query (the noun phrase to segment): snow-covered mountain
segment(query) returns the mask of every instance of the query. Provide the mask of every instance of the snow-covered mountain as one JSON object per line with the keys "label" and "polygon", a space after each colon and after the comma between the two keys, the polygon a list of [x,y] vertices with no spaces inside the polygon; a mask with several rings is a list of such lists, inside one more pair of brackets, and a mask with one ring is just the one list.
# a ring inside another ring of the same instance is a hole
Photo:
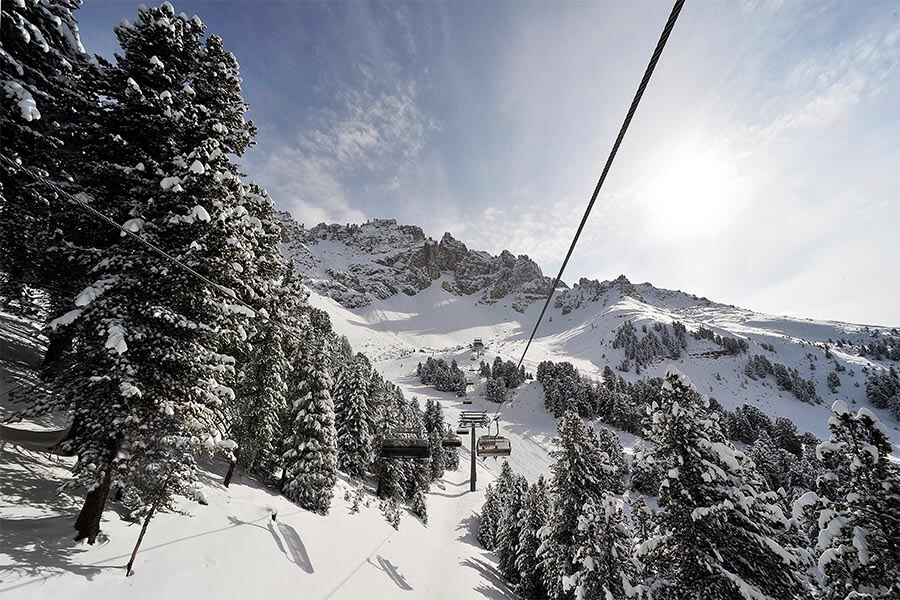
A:
{"label": "snow-covered mountain", "polygon": [[[660,376],[672,362],[707,393],[729,408],[753,403],[771,416],[788,416],[801,428],[824,437],[830,402],[839,398],[850,404],[866,404],[865,385],[868,376],[891,368],[900,357],[900,334],[896,329],[768,315],[719,303],[689,293],[658,288],[649,283],[632,284],[624,275],[609,281],[582,279],[571,287],[560,287],[525,361],[532,369],[542,360],[571,361],[582,373],[599,378],[607,365],[627,379]],[[439,242],[427,237],[419,227],[400,225],[392,220],[376,220],[360,225],[321,224],[307,230],[283,214],[286,233],[284,249],[314,293],[312,301],[332,313],[337,328],[377,361],[423,350],[442,352],[461,349],[481,336],[495,354],[515,360],[520,356],[551,281],[533,260],[504,251],[498,256],[470,249],[447,232]],[[889,423],[897,423],[885,409],[878,415]]]}
{"label": "snow-covered mountain", "polygon": [[306,230],[285,213],[280,213],[288,235],[287,252],[310,287],[350,308],[367,306],[377,299],[386,299],[398,293],[413,295],[427,288],[443,276],[441,287],[455,295],[478,295],[481,302],[490,303],[507,298],[520,312],[532,302],[545,296],[553,279],[544,276],[537,264],[525,255],[515,256],[505,250],[498,256],[470,249],[447,232],[439,242],[427,237],[419,226],[399,225],[393,220],[375,220],[359,225],[321,224]]}

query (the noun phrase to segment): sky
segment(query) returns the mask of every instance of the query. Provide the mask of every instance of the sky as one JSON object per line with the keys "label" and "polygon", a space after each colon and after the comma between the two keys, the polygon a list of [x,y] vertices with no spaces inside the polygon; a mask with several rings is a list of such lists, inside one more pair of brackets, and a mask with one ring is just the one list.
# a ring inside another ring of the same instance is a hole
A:
{"label": "sky", "polygon": [[[256,146],[241,159],[244,173],[268,189],[279,207],[309,226],[322,222],[359,222],[380,217],[420,226],[435,239],[448,231],[474,249],[530,255],[549,276],[558,270],[672,5],[665,1],[340,3],[233,1],[173,3],[176,10],[198,15],[240,61],[249,116],[260,128]],[[563,279],[626,277],[767,313],[900,327],[900,5],[893,1],[688,0],[642,101]],[[76,13],[87,50],[110,58],[118,48],[113,28],[123,18],[135,18],[138,2],[90,0]]]}

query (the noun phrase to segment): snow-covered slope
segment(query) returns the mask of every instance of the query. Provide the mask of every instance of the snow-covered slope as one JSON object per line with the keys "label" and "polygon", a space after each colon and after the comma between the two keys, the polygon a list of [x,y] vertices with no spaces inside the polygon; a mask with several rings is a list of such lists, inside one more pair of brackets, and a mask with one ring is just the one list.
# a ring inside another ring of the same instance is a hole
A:
{"label": "snow-covered slope", "polygon": [[[648,283],[633,284],[622,275],[613,281],[581,280],[570,289],[559,289],[525,361],[532,370],[542,360],[571,361],[582,373],[599,377],[607,364],[627,379],[662,376],[671,363],[727,408],[753,403],[771,416],[787,416],[801,429],[825,437],[830,403],[839,397],[850,405],[865,404],[866,376],[898,364],[887,356],[859,355],[864,345],[891,343],[900,346],[898,329],[773,316],[722,304],[684,292],[657,288]],[[288,220],[286,254],[293,258],[314,291],[311,301],[331,314],[336,328],[375,360],[421,351],[442,353],[466,348],[476,336],[483,338],[494,354],[517,361],[541,308],[536,296],[522,293],[516,282],[499,285],[509,274],[497,270],[482,287],[460,287],[458,269],[432,268],[433,263],[414,260],[399,261],[386,257],[417,256],[435,242],[426,239],[419,228],[398,225],[392,221],[374,221],[361,226],[321,225],[307,231]],[[780,389],[773,375],[748,377],[745,370],[752,356],[764,356],[769,363],[793,372],[796,381],[812,382],[807,394]],[[686,331],[683,344],[675,343],[675,322]],[[841,383],[832,391],[826,379],[832,371]],[[875,409],[884,422],[897,425],[887,411]],[[438,248],[448,240],[458,243],[447,233]],[[630,336],[621,331],[634,328]]]}
{"label": "snow-covered slope", "polygon": [[[407,513],[397,532],[384,521],[375,502],[350,515],[346,481],[339,482],[329,516],[310,514],[254,481],[238,479],[227,490],[220,485],[226,465],[212,462],[201,476],[208,505],[183,504],[190,516],[162,514],[154,518],[137,561],[135,577],[124,578],[124,567],[140,528],[122,519],[111,507],[104,516],[105,541],[93,547],[71,542],[71,529],[79,498],[56,492],[66,477],[67,460],[6,446],[0,449],[0,594],[5,598],[198,598],[274,597],[292,593],[314,599],[473,598],[514,598],[496,571],[495,555],[482,549],[475,538],[484,488],[500,470],[499,461],[477,461],[478,490],[468,492],[468,438],[463,439],[461,466],[428,494],[428,526]],[[764,315],[622,278],[604,282],[584,280],[557,295],[525,360],[532,372],[541,360],[570,361],[585,374],[601,377],[604,366],[620,367],[630,346],[616,343],[627,320],[638,344],[664,324],[672,337],[678,321],[686,332],[678,357],[648,353],[638,374],[634,359],[624,377],[661,376],[670,362],[728,408],[750,402],[771,415],[790,416],[800,429],[824,437],[832,398],[865,405],[865,373],[896,364],[885,358],[859,356],[861,346],[896,334],[855,325]],[[333,327],[371,358],[380,372],[410,396],[440,400],[449,421],[455,421],[460,410],[496,410],[481,394],[476,372],[478,360],[468,346],[478,336],[488,345],[482,360],[518,359],[541,307],[502,266],[503,258],[478,253],[490,267],[479,281],[460,269],[416,259],[433,251],[419,229],[378,221],[348,233],[340,226],[321,226],[300,234],[297,225],[289,229],[285,247],[312,288],[310,303],[329,312]],[[532,481],[549,472],[556,421],[544,410],[542,384],[528,380],[499,412],[499,431],[512,441],[511,467]],[[438,392],[418,382],[415,364],[431,356],[456,360],[477,385],[469,406],[451,393]],[[823,404],[803,402],[776,386],[773,376],[752,379],[743,374],[750,355],[786,365],[813,382]],[[28,364],[39,337],[23,323],[15,323],[1,339],[4,388],[19,376],[9,368]],[[837,363],[843,368],[836,394],[829,391],[825,378]],[[746,342],[746,350],[732,355],[725,350],[724,337]],[[896,450],[896,422],[883,410],[874,410],[892,430]],[[629,434],[618,432],[628,454],[639,441]],[[530,282],[547,282],[539,272]]]}

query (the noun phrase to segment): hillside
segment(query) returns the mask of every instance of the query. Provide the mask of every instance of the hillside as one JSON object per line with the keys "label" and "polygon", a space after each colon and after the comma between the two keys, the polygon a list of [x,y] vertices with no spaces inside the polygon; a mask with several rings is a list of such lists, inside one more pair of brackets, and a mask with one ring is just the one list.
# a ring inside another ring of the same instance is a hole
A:
{"label": "hillside", "polygon": [[[3,448],[2,559],[6,566],[0,590],[8,598],[127,596],[137,598],[274,596],[295,588],[310,598],[515,598],[497,571],[496,555],[482,548],[475,537],[486,485],[500,473],[500,461],[477,461],[478,490],[468,492],[468,438],[464,436],[460,469],[448,473],[427,495],[429,518],[427,526],[406,510],[397,532],[384,521],[376,499],[368,493],[358,514],[352,514],[349,481],[341,476],[328,517],[308,513],[255,480],[241,476],[227,489],[222,486],[225,462],[205,462],[200,479],[206,506],[184,500],[178,505],[186,514],[165,513],[154,518],[137,561],[135,577],[124,578],[124,567],[140,528],[110,505],[104,516],[104,540],[94,547],[70,542],[71,522],[80,498],[56,490],[66,480],[72,459],[31,452],[7,443]],[[892,344],[897,333],[852,324],[794,319],[761,314],[645,283],[632,285],[624,276],[610,281],[582,280],[557,295],[525,361],[530,372],[543,360],[571,361],[581,372],[600,379],[606,365],[628,380],[660,375],[673,363],[728,409],[750,402],[771,416],[788,416],[803,430],[825,438],[832,399],[865,406],[865,371],[874,372],[897,364],[886,356],[860,356],[861,348]],[[311,287],[310,304],[327,312],[335,331],[348,337],[354,348],[369,356],[377,370],[411,397],[439,400],[450,423],[456,422],[460,410],[497,410],[483,395],[484,380],[477,376],[478,360],[517,360],[540,308],[528,285],[547,281],[539,271],[523,284],[499,257],[465,249],[484,266],[477,285],[460,266],[447,267],[446,256],[416,229],[379,221],[357,227],[321,226],[308,230],[292,227],[283,248]],[[511,467],[532,482],[549,471],[557,421],[545,410],[542,384],[528,380],[499,412],[498,430],[512,442]],[[25,322],[4,317],[2,376],[5,389],[33,368],[41,351],[42,336]],[[431,356],[457,361],[476,386],[468,406],[453,394],[423,386],[415,375],[417,363]],[[793,393],[779,388],[774,375],[747,377],[746,368],[751,356],[763,356],[811,381],[820,400],[802,401]],[[629,457],[641,440],[615,429]],[[886,410],[874,410],[892,430],[897,455],[897,423]],[[840,367],[841,384],[833,394],[826,383],[827,373]],[[484,356],[477,358],[469,347],[476,336],[488,346]],[[26,427],[55,427],[52,421]],[[609,427],[594,421],[594,429]]]}
{"label": "hillside", "polygon": [[[830,404],[837,398],[853,404],[865,404],[866,376],[891,369],[900,357],[900,334],[897,329],[769,315],[714,302],[686,292],[658,288],[649,283],[634,284],[623,275],[611,281],[585,280],[558,290],[525,361],[531,370],[542,360],[570,361],[584,374],[600,377],[606,365],[628,380],[661,376],[668,364],[675,364],[705,392],[730,409],[751,402],[771,416],[789,416],[799,428],[824,437]],[[517,361],[541,307],[533,287],[524,292],[521,278],[502,266],[506,251],[498,257],[466,249],[464,254],[485,257],[485,270],[479,282],[463,277],[468,286],[460,286],[460,264],[443,258],[450,247],[467,248],[447,233],[439,244],[424,236],[421,229],[381,220],[361,225],[320,225],[306,230],[285,216],[287,240],[282,248],[315,293],[310,301],[336,316],[335,327],[377,360],[422,350],[443,352],[468,346],[475,337],[482,337],[492,352]],[[747,376],[748,364],[757,355],[794,378],[793,391],[772,373]],[[528,285],[548,280],[536,266]],[[875,410],[886,423],[897,424],[887,410]],[[832,371],[839,382],[832,392],[827,380]],[[683,329],[682,341],[676,341],[675,322]],[[519,256],[518,262],[534,264],[527,256]]]}

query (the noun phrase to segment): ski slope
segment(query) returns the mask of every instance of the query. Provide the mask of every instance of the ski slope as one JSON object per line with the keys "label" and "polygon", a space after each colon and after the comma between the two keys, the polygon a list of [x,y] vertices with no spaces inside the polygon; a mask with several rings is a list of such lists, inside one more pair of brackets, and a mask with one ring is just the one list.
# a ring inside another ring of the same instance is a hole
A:
{"label": "ski slope", "polygon": [[[23,450],[7,443],[1,450],[2,499],[0,503],[0,597],[18,599],[124,597],[139,599],[216,597],[221,598],[268,597],[294,592],[311,599],[402,598],[451,599],[515,597],[496,572],[496,558],[478,545],[476,534],[485,486],[499,473],[500,461],[477,461],[477,491],[469,492],[469,438],[464,435],[461,465],[428,493],[428,525],[406,512],[397,532],[385,522],[371,493],[358,514],[351,514],[347,480],[339,481],[329,516],[311,515],[257,482],[237,477],[228,490],[221,485],[226,465],[218,461],[207,464],[200,476],[208,505],[185,502],[180,507],[189,515],[159,514],[151,524],[131,578],[123,572],[140,527],[123,519],[111,504],[104,516],[104,540],[93,547],[71,541],[72,524],[81,500],[56,490],[66,477],[68,459]],[[484,340],[488,348],[481,360],[518,359],[540,307],[535,303],[520,314],[502,300],[488,306],[472,296],[453,296],[438,283],[412,296],[401,294],[352,310],[313,292],[309,303],[330,313],[334,330],[348,337],[356,350],[367,354],[381,373],[423,404],[428,397],[442,402],[448,422],[455,423],[460,410],[497,410],[482,397],[476,359],[468,347],[476,336]],[[790,365],[807,363],[807,353],[822,352],[814,343],[833,337],[861,335],[857,326],[774,317],[666,294],[649,301],[650,290],[644,290],[645,303],[625,294],[581,304],[566,314],[552,307],[524,363],[531,372],[541,360],[569,360],[585,373],[599,377],[604,365],[620,362],[622,352],[611,348],[609,334],[627,318],[638,324],[677,318],[691,328],[699,324],[748,339],[755,354],[762,343],[773,344],[778,359]],[[690,352],[674,363],[728,408],[752,401],[771,416],[790,416],[800,428],[824,438],[831,396],[821,405],[804,404],[765,381],[747,382],[741,375],[747,355],[711,359]],[[549,474],[556,422],[544,409],[541,385],[531,380],[516,390],[499,414],[499,431],[512,440],[511,466],[530,481]],[[470,406],[451,393],[440,393],[418,382],[415,365],[429,356],[457,361],[477,385]],[[16,322],[3,335],[4,388],[39,357],[40,335]],[[865,402],[862,388],[844,385],[837,396],[851,404]],[[837,360],[860,369],[871,361],[834,350]],[[633,452],[636,438],[618,431],[627,454]],[[668,361],[648,367],[642,376],[660,376]],[[897,425],[884,411],[875,411],[895,432]],[[54,427],[54,421],[25,427]]]}
{"label": "ski slope", "polygon": [[[153,518],[131,577],[125,578],[125,566],[141,526],[122,519],[111,502],[103,521],[103,539],[94,546],[72,542],[72,526],[81,497],[58,492],[72,459],[28,451],[6,443],[0,450],[2,497],[0,501],[0,597],[18,599],[125,597],[141,599],[218,597],[222,598],[269,597],[298,592],[306,599],[409,598],[435,599],[486,598],[515,598],[496,572],[495,556],[481,548],[476,536],[484,488],[500,470],[499,461],[477,461],[477,491],[469,492],[469,438],[465,436],[460,469],[445,474],[440,486],[433,486],[427,498],[429,518],[427,526],[406,512],[398,531],[393,530],[383,518],[371,493],[357,514],[352,514],[345,493],[353,489],[344,478],[337,484],[330,515],[323,517],[300,509],[285,498],[253,480],[237,476],[228,490],[221,485],[227,465],[222,461],[206,463],[200,477],[207,506],[183,500],[180,507],[187,515],[164,513]],[[547,471],[550,461],[547,453],[556,423],[542,409],[536,383],[520,391],[523,398],[503,420],[501,426],[517,448],[511,463],[531,480]],[[436,392],[419,384],[414,374],[419,353],[382,360],[376,366],[410,396],[439,399],[450,422],[454,423],[463,404],[453,394]],[[394,345],[374,346],[388,336],[375,336],[370,343],[387,357]],[[489,409],[478,394],[468,409]],[[354,325],[332,315],[339,332]],[[28,343],[22,343],[19,355],[28,360]],[[469,353],[463,350],[455,355],[462,365]],[[4,338],[4,356],[12,343]]]}

